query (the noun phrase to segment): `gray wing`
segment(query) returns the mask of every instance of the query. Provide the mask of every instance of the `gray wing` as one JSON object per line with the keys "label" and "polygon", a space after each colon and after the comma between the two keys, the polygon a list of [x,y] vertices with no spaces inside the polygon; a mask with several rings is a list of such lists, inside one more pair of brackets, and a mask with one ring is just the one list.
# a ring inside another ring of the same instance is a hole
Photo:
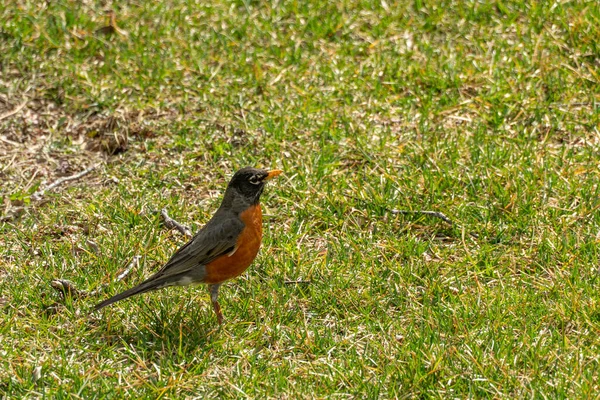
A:
{"label": "gray wing", "polygon": [[200,265],[206,265],[217,258],[234,250],[238,236],[244,228],[243,222],[235,216],[226,216],[221,215],[220,218],[213,218],[186,244],[177,251],[161,269],[152,278],[165,278],[169,276],[179,275],[191,269]]}
{"label": "gray wing", "polygon": [[[202,267],[217,258],[234,250],[238,236],[244,228],[243,222],[237,216],[218,211],[214,217],[185,245],[178,250],[161,270],[137,286],[116,295],[96,305],[94,310],[98,310],[117,301],[142,293],[168,286],[202,281],[204,272]],[[184,278],[192,279],[188,282],[182,283]]]}

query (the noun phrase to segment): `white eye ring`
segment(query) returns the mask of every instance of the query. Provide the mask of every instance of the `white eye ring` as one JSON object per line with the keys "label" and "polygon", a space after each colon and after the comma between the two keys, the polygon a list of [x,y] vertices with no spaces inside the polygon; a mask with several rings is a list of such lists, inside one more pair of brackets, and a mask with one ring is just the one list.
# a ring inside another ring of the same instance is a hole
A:
{"label": "white eye ring", "polygon": [[260,184],[260,179],[259,181],[258,176],[254,175],[249,179],[249,181],[250,183],[256,185]]}

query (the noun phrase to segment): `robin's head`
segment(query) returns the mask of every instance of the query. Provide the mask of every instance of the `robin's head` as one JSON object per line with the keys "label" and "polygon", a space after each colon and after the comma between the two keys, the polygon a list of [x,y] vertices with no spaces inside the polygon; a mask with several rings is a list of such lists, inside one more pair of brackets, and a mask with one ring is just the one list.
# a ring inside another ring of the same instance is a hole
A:
{"label": "robin's head", "polygon": [[258,203],[259,201],[265,185],[267,181],[281,174],[282,170],[272,170],[268,171],[263,169],[259,169],[250,167],[245,167],[236,172],[228,184],[227,192],[235,191],[249,203],[254,204]]}

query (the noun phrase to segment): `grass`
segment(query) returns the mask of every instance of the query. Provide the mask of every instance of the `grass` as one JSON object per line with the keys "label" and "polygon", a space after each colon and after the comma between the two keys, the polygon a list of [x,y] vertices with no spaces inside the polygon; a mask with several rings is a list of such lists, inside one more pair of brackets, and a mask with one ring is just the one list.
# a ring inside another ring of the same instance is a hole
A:
{"label": "grass", "polygon": [[[309,2],[217,1],[112,2],[119,31],[107,28],[105,2],[31,2],[11,0],[0,5],[0,116],[25,103],[19,113],[0,119],[0,196],[3,206],[0,235],[0,397],[160,398],[214,397],[295,398],[595,398],[600,389],[599,198],[600,7],[593,1],[550,2],[498,1]],[[219,329],[204,288],[171,289],[134,298],[89,315],[91,305],[150,276],[185,239],[162,226],[155,211],[166,207],[172,217],[197,229],[209,219],[232,172],[245,165],[283,168],[286,172],[264,193],[265,241],[259,257],[246,274],[221,288],[221,302],[227,323]],[[49,285],[56,278],[68,279],[87,291],[108,283],[101,296],[64,300]],[[63,175],[74,174],[97,162],[100,168],[33,201],[32,193]],[[390,209],[441,211],[457,222],[453,227],[433,218],[389,213]],[[140,266],[122,283],[114,279],[135,254],[142,256]]]}

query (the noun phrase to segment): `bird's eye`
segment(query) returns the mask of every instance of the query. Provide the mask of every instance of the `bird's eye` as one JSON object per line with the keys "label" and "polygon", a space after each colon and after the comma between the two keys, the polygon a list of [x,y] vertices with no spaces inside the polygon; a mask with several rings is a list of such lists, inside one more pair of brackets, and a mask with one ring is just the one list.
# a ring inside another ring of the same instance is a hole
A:
{"label": "bird's eye", "polygon": [[255,185],[258,185],[260,182],[260,180],[258,176],[257,175],[253,175],[249,178],[249,182]]}

